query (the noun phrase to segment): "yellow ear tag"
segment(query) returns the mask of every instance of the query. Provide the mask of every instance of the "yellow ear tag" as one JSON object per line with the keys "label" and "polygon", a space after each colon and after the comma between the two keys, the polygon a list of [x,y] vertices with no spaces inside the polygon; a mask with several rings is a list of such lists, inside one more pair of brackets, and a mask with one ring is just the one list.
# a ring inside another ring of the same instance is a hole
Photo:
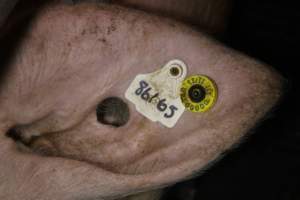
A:
{"label": "yellow ear tag", "polygon": [[180,91],[180,97],[182,102],[186,109],[192,112],[205,112],[212,108],[217,100],[218,93],[217,91],[217,87],[213,80],[212,81],[209,77],[202,75],[194,75],[185,79],[182,83]]}

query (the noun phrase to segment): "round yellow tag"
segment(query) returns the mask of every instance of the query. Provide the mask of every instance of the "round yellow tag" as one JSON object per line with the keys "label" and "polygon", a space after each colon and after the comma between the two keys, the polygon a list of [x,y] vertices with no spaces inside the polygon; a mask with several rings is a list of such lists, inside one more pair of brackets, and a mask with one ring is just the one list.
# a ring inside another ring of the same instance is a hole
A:
{"label": "round yellow tag", "polygon": [[213,80],[212,81],[209,77],[202,75],[194,75],[185,79],[182,84],[180,91],[180,94],[181,100],[186,109],[187,109],[192,112],[205,112],[212,108],[215,103],[217,99],[217,87]]}

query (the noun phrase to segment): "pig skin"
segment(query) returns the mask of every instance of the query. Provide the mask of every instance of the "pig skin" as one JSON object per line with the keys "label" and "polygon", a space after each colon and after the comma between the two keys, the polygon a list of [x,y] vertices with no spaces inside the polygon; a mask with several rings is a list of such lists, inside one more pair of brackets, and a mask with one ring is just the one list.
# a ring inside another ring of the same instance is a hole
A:
{"label": "pig skin", "polygon": [[[203,34],[177,22],[164,18],[117,6],[81,4],[76,6],[58,5],[48,6],[41,10],[31,24],[11,63],[1,84],[0,99],[1,119],[7,120],[22,134],[23,140],[30,144],[29,148],[34,152],[49,156],[62,157],[87,162],[113,174],[132,176],[157,177],[150,188],[158,188],[185,179],[205,167],[242,139],[246,134],[276,103],[281,95],[282,77],[270,67],[224,46]],[[156,70],[170,60],[175,58],[183,60],[188,66],[188,75],[203,74],[212,78],[217,84],[219,93],[216,105],[208,112],[201,114],[185,112],[174,128],[170,129],[146,119],[136,111],[134,105],[124,99],[124,93],[136,75]],[[97,123],[96,106],[103,99],[111,96],[118,96],[126,101],[130,109],[130,120],[125,126],[117,128]],[[149,185],[147,178],[144,184]]]}

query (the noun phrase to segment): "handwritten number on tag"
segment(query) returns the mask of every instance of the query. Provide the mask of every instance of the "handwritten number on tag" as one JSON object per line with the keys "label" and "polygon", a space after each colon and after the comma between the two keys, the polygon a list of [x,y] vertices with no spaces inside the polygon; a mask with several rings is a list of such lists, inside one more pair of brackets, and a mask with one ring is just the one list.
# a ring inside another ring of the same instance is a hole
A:
{"label": "handwritten number on tag", "polygon": [[140,81],[139,85],[140,83],[140,88],[138,88],[135,92],[136,95],[138,95],[142,94],[143,90],[148,87],[148,83],[147,83],[144,81]]}
{"label": "handwritten number on tag", "polygon": [[178,108],[172,105],[169,107],[169,108],[171,112],[170,114],[165,113],[164,116],[166,118],[170,118],[174,116],[176,110],[177,112]]}
{"label": "handwritten number on tag", "polygon": [[163,112],[167,109],[167,105],[165,104],[166,100],[167,99],[162,99],[162,101],[161,99],[157,105],[157,109],[162,112]]}
{"label": "handwritten number on tag", "polygon": [[148,100],[150,97],[149,90],[150,92],[152,88],[150,87],[148,88],[142,93],[141,98],[146,101],[148,101]]}
{"label": "handwritten number on tag", "polygon": [[[152,97],[150,93],[149,93],[152,89],[151,87],[147,87],[150,85],[147,82],[142,80],[142,81],[139,82],[139,86],[140,86],[135,92],[136,95],[141,97],[141,99],[142,99],[150,103],[151,103],[153,99],[159,98],[159,93],[154,94]],[[161,112],[163,112],[167,110],[168,109],[169,111],[164,114],[164,117],[167,118],[172,118],[175,114],[175,112],[179,109],[173,105],[168,106],[166,102],[166,99],[162,99],[157,103],[156,108]]]}
{"label": "handwritten number on tag", "polygon": [[158,98],[159,97],[159,93],[156,93],[156,94],[152,96],[148,102],[151,103],[153,99]]}

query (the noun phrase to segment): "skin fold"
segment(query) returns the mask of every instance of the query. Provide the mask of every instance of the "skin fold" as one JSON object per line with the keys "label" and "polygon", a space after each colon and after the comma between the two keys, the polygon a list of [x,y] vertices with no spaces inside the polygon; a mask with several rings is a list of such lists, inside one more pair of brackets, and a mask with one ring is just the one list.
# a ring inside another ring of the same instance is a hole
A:
{"label": "skin fold", "polygon": [[[247,132],[275,105],[281,95],[282,77],[268,66],[255,60],[223,46],[209,37],[193,29],[175,21],[123,7],[100,4],[81,4],[76,6],[58,5],[47,6],[40,11],[30,25],[9,66],[0,86],[1,133],[0,142],[0,195],[1,199],[18,199],[21,192],[23,199],[31,199],[27,194],[35,194],[35,199],[114,199],[139,192],[163,187],[190,177],[211,163],[244,137]],[[215,106],[209,112],[197,114],[186,111],[182,116],[174,128],[170,129],[146,119],[136,111],[134,105],[125,99],[124,94],[135,75],[154,71],[170,60],[175,58],[183,60],[188,66],[188,75],[203,74],[212,78],[218,86],[219,96]],[[96,108],[99,102],[112,95],[121,98],[129,105],[130,119],[126,125],[118,128],[101,124],[97,121]],[[20,151],[12,140],[4,135],[10,128],[14,128],[19,132],[22,142],[28,145],[28,150],[40,155]],[[9,184],[5,185],[1,183],[8,178]],[[12,176],[11,168],[15,169]]]}

